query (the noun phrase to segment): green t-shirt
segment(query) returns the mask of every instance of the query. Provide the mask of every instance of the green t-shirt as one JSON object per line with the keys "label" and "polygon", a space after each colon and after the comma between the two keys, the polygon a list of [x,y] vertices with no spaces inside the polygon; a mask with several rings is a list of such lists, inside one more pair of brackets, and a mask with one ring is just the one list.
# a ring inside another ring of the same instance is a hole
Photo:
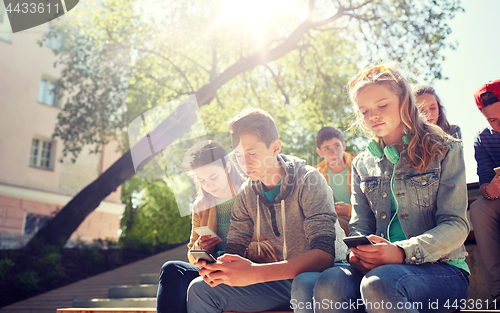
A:
{"label": "green t-shirt", "polygon": [[264,191],[264,194],[268,200],[272,202],[280,192],[281,183],[281,179],[278,184],[271,190],[266,192],[264,188],[265,187],[263,183],[262,186],[262,187]]}
{"label": "green t-shirt", "polygon": [[407,239],[403,231],[398,217],[396,213],[397,213],[396,201],[392,192],[391,193],[391,221],[389,225],[388,237],[390,242],[394,242],[403,240]]}
{"label": "green t-shirt", "polygon": [[333,173],[329,168],[327,169],[329,184],[333,192],[334,198],[335,203],[339,202],[343,202],[347,204],[351,204],[349,187],[348,186],[348,179],[349,167],[348,166],[340,173]]}

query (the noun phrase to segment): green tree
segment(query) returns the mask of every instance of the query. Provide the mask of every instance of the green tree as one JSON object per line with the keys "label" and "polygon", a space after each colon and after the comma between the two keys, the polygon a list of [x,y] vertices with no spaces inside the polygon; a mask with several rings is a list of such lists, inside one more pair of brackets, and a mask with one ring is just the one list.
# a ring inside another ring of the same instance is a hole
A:
{"label": "green tree", "polygon": [[[221,24],[222,1],[214,0],[187,1],[183,0],[168,1],[162,15],[145,18],[132,0],[104,0],[100,6],[79,6],[81,14],[72,24],[56,26],[66,39],[60,52],[60,63],[63,67],[60,87],[69,97],[62,110],[55,133],[64,142],[64,153],[76,158],[84,145],[94,145],[97,149],[108,141],[121,136],[130,122],[144,111],[185,95],[196,94],[208,131],[225,131],[225,121],[246,105],[261,106],[275,116],[286,145],[285,150],[299,154],[312,146],[314,133],[323,125],[335,123],[343,127],[348,124],[350,111],[345,94],[347,79],[357,71],[357,64],[384,59],[396,61],[429,78],[441,78],[442,49],[449,45],[445,40],[451,31],[447,23],[460,9],[459,0],[373,0],[293,1],[303,13],[274,18],[259,35],[242,26]],[[134,174],[129,150],[100,177],[84,189],[34,237],[50,243],[59,244],[65,241],[89,213],[93,211],[106,196]],[[176,115],[164,123],[172,138],[180,137],[191,124]]]}
{"label": "green tree", "polygon": [[121,221],[121,230],[120,243],[122,247],[145,248],[152,248],[168,243],[174,243],[183,241],[189,238],[190,230],[190,220],[188,216],[180,218],[174,196],[172,192],[165,181],[161,180],[146,180],[135,174],[131,179],[126,182],[122,187],[122,199],[127,205],[124,215]]}

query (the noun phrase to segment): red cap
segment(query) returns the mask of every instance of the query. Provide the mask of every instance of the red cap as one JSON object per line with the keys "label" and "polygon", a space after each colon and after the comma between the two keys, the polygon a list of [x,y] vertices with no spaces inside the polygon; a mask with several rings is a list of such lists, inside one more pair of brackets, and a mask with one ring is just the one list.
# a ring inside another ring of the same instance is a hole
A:
{"label": "red cap", "polygon": [[[476,103],[477,107],[481,110],[485,105],[487,105],[500,101],[500,79],[498,80],[490,81],[479,88],[474,92],[474,96]],[[494,93],[497,97],[497,100],[492,102],[491,101],[484,103],[480,96],[486,92],[490,92]]]}

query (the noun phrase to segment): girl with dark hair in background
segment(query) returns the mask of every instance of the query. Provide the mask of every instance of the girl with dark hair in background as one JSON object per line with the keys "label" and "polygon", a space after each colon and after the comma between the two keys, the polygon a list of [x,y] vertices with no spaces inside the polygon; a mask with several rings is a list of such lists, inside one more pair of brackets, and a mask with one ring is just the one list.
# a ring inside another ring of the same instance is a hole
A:
{"label": "girl with dark hair in background", "polygon": [[[192,227],[188,250],[206,250],[216,258],[224,253],[227,242],[227,234],[229,230],[232,207],[238,191],[243,181],[235,166],[229,157],[227,152],[221,144],[210,140],[201,142],[190,148],[186,153],[184,158],[183,167],[188,171],[196,186],[198,194],[193,204]],[[197,260],[188,252],[189,263],[181,261],[169,261],[164,264],[161,270],[157,296],[157,313],[178,313],[187,312],[186,307],[187,290],[190,282],[198,276],[199,269],[191,264]],[[256,262],[263,263],[275,260],[273,247],[261,236],[260,243],[256,243],[257,238],[254,236],[253,240],[248,249],[248,258]],[[216,237],[204,236],[199,236],[193,229],[208,225],[222,240]],[[260,244],[260,255],[257,251]]]}

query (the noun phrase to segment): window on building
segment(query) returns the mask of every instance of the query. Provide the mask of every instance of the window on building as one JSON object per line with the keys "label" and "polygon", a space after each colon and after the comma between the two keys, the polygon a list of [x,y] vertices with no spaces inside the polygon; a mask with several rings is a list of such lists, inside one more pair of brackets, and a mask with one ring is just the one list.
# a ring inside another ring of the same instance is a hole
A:
{"label": "window on building", "polygon": [[51,219],[51,216],[34,214],[32,213],[27,213],[26,217],[26,221],[24,227],[24,234],[27,235],[33,235],[37,233],[39,229],[41,229],[47,222],[47,221]]}
{"label": "window on building", "polygon": [[32,166],[47,169],[52,169],[52,165],[53,161],[52,160],[53,142],[47,141],[41,139],[33,138],[32,142],[30,158],[30,166]]}
{"label": "window on building", "polygon": [[56,107],[58,106],[58,103],[56,95],[56,87],[55,83],[45,79],[42,79],[40,83],[38,98],[38,102],[41,103]]}
{"label": "window on building", "polygon": [[55,50],[59,50],[61,47],[62,37],[60,33],[56,33],[51,27],[46,38],[46,46]]}

